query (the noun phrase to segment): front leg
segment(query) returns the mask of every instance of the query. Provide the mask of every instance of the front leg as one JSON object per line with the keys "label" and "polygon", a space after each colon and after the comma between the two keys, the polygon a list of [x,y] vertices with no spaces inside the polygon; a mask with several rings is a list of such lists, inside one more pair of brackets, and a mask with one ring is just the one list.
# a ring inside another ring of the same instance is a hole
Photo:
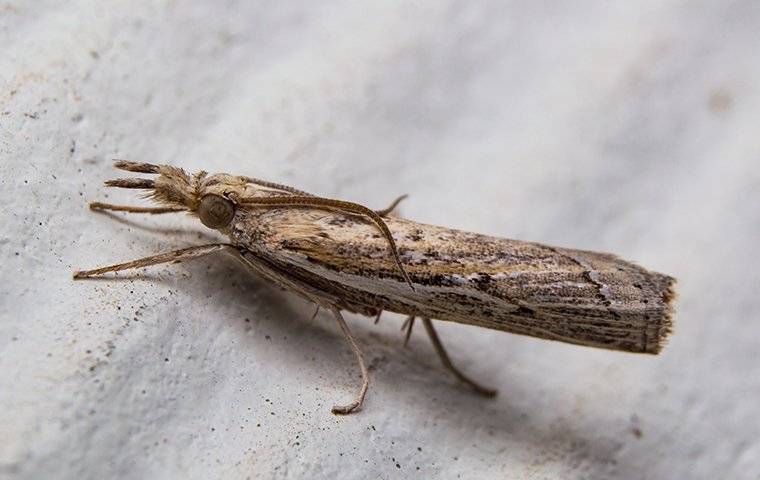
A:
{"label": "front leg", "polygon": [[186,260],[200,257],[220,251],[231,251],[238,253],[237,249],[233,245],[222,243],[216,243],[190,247],[163,253],[127,262],[94,269],[74,272],[73,279],[82,279],[96,277],[111,272],[116,272],[130,269],[139,268],[171,262],[179,262]]}

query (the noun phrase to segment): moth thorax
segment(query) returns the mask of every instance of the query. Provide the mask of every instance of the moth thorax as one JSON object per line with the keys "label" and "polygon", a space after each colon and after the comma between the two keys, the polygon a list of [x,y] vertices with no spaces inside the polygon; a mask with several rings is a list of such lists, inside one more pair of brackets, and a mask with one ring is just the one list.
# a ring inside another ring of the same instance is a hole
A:
{"label": "moth thorax", "polygon": [[198,216],[203,224],[208,227],[214,229],[218,229],[226,227],[233,219],[235,211],[235,207],[231,201],[218,195],[209,194],[205,196],[200,200],[197,211]]}

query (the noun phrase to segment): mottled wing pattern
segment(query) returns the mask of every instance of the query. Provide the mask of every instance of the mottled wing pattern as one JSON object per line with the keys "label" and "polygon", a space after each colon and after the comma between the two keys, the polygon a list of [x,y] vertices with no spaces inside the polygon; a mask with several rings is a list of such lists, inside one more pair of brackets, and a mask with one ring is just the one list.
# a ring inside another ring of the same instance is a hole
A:
{"label": "mottled wing pattern", "polygon": [[388,244],[374,225],[360,217],[330,212],[300,209],[264,210],[240,209],[228,232],[233,242],[274,263],[277,268],[344,300],[343,308],[365,314],[383,310],[475,325],[515,333],[591,346],[636,352],[658,353],[671,329],[671,306],[674,278],[652,272],[608,254],[552,247],[534,243],[498,238],[392,218],[386,220],[399,249],[402,262],[415,285],[415,292],[405,284],[389,252]]}

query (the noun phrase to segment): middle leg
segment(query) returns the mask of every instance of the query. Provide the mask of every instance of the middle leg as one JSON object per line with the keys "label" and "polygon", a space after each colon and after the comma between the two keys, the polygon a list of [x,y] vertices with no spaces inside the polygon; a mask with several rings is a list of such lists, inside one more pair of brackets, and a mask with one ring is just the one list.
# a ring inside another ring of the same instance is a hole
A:
{"label": "middle leg", "polygon": [[247,255],[238,252],[238,258],[254,271],[275,282],[287,289],[316,304],[318,308],[323,308],[331,311],[345,339],[353,352],[361,371],[362,383],[359,392],[354,401],[346,405],[337,405],[332,407],[332,414],[349,414],[361,407],[369,385],[369,374],[362,354],[357,343],[343,317],[338,306],[339,300],[326,292],[317,289],[263,261],[251,254]]}
{"label": "middle leg", "polygon": [[348,414],[361,407],[369,385],[369,379],[368,370],[366,366],[361,352],[356,342],[340,312],[335,306],[330,308],[342,332],[344,337],[351,348],[358,362],[361,371],[362,379],[362,384],[359,392],[354,401],[346,405],[336,405],[332,407],[332,413],[337,414]]}

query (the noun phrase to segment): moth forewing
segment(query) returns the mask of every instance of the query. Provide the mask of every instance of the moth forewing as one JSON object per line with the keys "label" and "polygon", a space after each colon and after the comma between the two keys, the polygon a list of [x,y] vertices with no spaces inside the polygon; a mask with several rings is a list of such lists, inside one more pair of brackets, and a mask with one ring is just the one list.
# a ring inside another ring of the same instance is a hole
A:
{"label": "moth forewing", "polygon": [[608,254],[559,248],[533,243],[498,238],[393,218],[385,219],[398,246],[402,262],[416,288],[414,292],[407,289],[389,257],[384,241],[372,227],[361,219],[344,215],[301,210],[247,211],[239,211],[227,232],[233,242],[271,259],[292,274],[329,289],[339,290],[346,309],[363,312],[375,309],[480,326],[505,331],[584,345],[635,352],[658,353],[671,327],[672,277],[652,272]]}

